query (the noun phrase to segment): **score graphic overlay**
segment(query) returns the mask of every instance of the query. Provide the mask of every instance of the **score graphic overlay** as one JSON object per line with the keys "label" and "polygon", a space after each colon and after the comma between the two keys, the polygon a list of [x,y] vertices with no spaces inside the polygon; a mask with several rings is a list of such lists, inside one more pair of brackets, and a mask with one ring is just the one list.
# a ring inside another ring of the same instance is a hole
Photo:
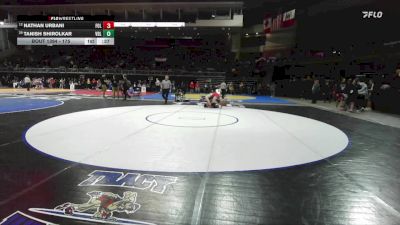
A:
{"label": "score graphic overlay", "polygon": [[86,16],[88,15],[80,16],[26,16],[19,15],[17,19],[18,34],[17,39],[17,45],[50,45],[48,46],[57,45],[114,45],[114,16]]}

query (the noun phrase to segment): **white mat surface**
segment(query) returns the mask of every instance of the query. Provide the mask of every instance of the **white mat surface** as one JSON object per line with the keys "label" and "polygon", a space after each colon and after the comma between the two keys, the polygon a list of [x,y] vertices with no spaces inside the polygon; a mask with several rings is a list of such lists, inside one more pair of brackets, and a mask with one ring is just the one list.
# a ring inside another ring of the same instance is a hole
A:
{"label": "white mat surface", "polygon": [[342,131],[325,123],[303,117],[282,113],[260,110],[230,107],[226,107],[222,109],[206,109],[199,106],[170,105],[166,106],[141,106],[108,108],[85,111],[63,115],[40,122],[29,129],[26,134],[26,140],[34,148],[49,155],[63,159],[97,166],[131,170],[177,172],[207,172],[255,170],[277,168],[298,165],[320,160],[338,153],[345,149],[348,143],[348,138]]}

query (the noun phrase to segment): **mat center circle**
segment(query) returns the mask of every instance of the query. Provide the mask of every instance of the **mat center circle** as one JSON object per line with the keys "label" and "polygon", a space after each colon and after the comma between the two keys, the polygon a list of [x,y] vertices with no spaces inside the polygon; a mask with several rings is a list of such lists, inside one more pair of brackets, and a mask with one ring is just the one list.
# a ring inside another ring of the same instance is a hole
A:
{"label": "mat center circle", "polygon": [[196,112],[185,111],[181,112],[164,112],[160,113],[152,114],[146,117],[146,120],[154,124],[167,126],[178,127],[200,128],[203,127],[215,127],[232,125],[238,122],[240,120],[233,116],[223,114],[216,112],[210,112],[206,113],[202,112]]}

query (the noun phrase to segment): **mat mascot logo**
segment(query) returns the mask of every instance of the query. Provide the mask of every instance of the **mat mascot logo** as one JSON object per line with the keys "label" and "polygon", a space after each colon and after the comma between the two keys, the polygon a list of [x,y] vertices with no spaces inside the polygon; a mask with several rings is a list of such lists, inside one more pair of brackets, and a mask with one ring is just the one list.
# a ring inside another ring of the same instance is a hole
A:
{"label": "mat mascot logo", "polygon": [[124,193],[122,197],[116,194],[109,192],[93,191],[86,194],[91,197],[88,202],[80,204],[69,203],[65,203],[59,206],[55,207],[55,210],[59,210],[64,212],[65,214],[72,215],[76,212],[84,212],[96,210],[97,211],[93,214],[93,218],[102,219],[113,219],[113,212],[123,212],[127,214],[131,214],[135,212],[140,208],[140,204],[136,203],[137,193],[128,191]]}
{"label": "mat mascot logo", "polygon": [[115,212],[119,213],[132,214],[139,210],[141,206],[140,204],[136,203],[137,194],[136,192],[128,191],[124,192],[122,196],[111,192],[93,191],[86,193],[90,198],[87,202],[78,204],[69,202],[57,206],[53,209],[41,208],[30,208],[29,211],[42,214],[66,218],[83,221],[95,222],[96,224],[100,223],[113,224],[136,225],[155,225],[157,224],[126,218],[120,218],[113,215]]}
{"label": "mat mascot logo", "polygon": [[[85,194],[91,198],[85,203],[78,204],[69,202],[59,205],[53,209],[43,208],[30,208],[29,211],[53,216],[100,223],[146,225],[156,225],[152,223],[125,218],[120,218],[113,216],[114,212],[128,214],[132,214],[139,210],[141,205],[136,203],[137,193],[130,191],[125,191],[122,196],[111,192],[92,191]],[[162,194],[167,190],[167,187],[177,182],[178,177],[133,173],[127,173],[112,171],[95,170],[87,176],[90,176],[77,186],[96,187],[116,187],[143,190],[147,190],[153,193]]]}

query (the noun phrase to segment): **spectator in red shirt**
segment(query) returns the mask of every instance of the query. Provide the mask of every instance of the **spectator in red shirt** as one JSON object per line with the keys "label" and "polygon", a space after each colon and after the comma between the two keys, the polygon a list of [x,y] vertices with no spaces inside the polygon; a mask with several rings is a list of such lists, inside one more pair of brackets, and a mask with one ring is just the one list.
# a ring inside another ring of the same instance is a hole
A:
{"label": "spectator in red shirt", "polygon": [[97,82],[95,78],[93,78],[92,81],[92,89],[95,89],[97,85]]}
{"label": "spectator in red shirt", "polygon": [[189,85],[190,94],[191,93],[193,93],[195,88],[195,84],[194,81],[191,81]]}

